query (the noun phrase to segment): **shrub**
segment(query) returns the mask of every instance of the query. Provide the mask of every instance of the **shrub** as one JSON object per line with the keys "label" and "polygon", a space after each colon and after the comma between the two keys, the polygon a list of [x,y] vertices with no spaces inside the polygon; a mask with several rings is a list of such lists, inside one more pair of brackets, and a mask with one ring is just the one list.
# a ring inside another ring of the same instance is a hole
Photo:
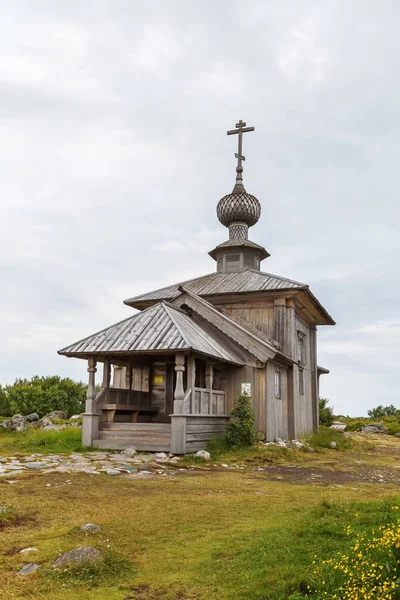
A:
{"label": "shrub", "polygon": [[0,388],[0,415],[7,416],[17,413],[25,415],[30,413],[37,412],[41,417],[54,410],[62,410],[68,415],[83,412],[87,386],[80,382],[75,382],[69,378],[61,378],[57,376],[40,377],[36,376],[29,379],[17,379],[13,385],[9,385],[4,388]]}
{"label": "shrub", "polygon": [[319,398],[319,424],[328,427],[333,423],[334,419],[333,412],[333,408],[328,406],[329,400],[325,398]]}
{"label": "shrub", "polygon": [[379,419],[386,416],[391,416],[400,415],[400,410],[396,409],[395,405],[391,405],[384,407],[383,405],[379,405],[379,406],[370,410],[368,410],[368,416],[374,419]]}
{"label": "shrub", "polygon": [[229,446],[250,446],[254,444],[256,439],[255,435],[254,418],[250,398],[242,393],[236,402],[236,407],[232,410],[230,423],[227,428],[226,441]]}

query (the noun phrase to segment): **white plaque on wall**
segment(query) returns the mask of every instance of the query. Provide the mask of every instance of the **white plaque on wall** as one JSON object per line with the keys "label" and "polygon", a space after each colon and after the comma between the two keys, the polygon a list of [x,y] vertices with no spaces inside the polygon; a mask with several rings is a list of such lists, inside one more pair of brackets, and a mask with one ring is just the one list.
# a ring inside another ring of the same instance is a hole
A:
{"label": "white plaque on wall", "polygon": [[241,394],[250,397],[251,395],[251,383],[241,383]]}

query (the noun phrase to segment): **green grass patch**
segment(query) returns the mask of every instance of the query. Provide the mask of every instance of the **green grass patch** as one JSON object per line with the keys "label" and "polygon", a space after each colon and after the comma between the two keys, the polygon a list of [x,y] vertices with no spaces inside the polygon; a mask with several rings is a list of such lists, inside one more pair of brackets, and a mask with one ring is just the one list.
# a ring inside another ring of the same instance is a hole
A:
{"label": "green grass patch", "polygon": [[304,440],[307,445],[316,450],[321,449],[330,449],[334,444],[334,449],[338,451],[350,450],[354,444],[353,440],[342,433],[324,426],[320,426],[317,432],[305,436]]}
{"label": "green grass patch", "polygon": [[0,506],[0,529],[9,525],[11,525],[17,521],[17,514],[15,510],[12,506],[6,506]]}
{"label": "green grass patch", "polygon": [[85,561],[78,565],[72,565],[66,568],[59,569],[47,568],[40,572],[41,577],[64,587],[67,586],[71,588],[84,586],[86,589],[96,588],[103,585],[112,586],[117,584],[123,579],[130,578],[134,572],[133,564],[129,561],[121,557],[118,553],[109,550],[104,553],[104,559],[95,562]]}
{"label": "green grass patch", "polygon": [[360,431],[362,426],[367,425],[371,425],[375,423],[380,423],[388,428],[388,434],[393,435],[400,432],[400,415],[384,417],[378,419],[370,418],[360,418],[340,417],[340,421],[345,422],[347,426],[346,431]]}
{"label": "green grass patch", "polygon": [[44,454],[49,453],[63,453],[78,452],[83,450],[82,443],[82,433],[80,428],[72,427],[66,427],[68,428],[56,431],[47,431],[39,429],[29,429],[23,432],[16,432],[5,430],[0,432],[0,453],[4,455],[18,453],[32,453],[39,452]]}

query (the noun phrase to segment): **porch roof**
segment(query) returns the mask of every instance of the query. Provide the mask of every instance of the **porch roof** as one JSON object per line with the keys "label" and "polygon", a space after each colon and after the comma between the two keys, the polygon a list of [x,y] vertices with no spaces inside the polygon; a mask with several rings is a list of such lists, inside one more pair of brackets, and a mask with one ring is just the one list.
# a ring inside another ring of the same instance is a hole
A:
{"label": "porch roof", "polygon": [[79,357],[83,358],[95,354],[129,354],[186,351],[193,350],[208,356],[237,365],[245,364],[240,348],[236,352],[231,343],[224,344],[218,332],[213,332],[211,326],[200,324],[179,308],[175,308],[165,302],[160,302],[147,309],[109,327],[87,337],[58,351],[59,354],[71,357]]}

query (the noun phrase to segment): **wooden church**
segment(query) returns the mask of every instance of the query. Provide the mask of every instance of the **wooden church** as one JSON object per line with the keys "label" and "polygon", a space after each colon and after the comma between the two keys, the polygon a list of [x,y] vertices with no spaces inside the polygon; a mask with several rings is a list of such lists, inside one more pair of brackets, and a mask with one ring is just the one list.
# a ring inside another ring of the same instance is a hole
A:
{"label": "wooden church", "polygon": [[[60,350],[58,354],[88,360],[89,382],[82,431],[84,445],[117,449],[132,446],[139,450],[162,451],[182,454],[204,449],[208,440],[224,431],[236,399],[241,392],[251,397],[257,431],[263,433],[268,441],[275,438],[292,439],[316,428],[318,424],[319,376],[329,371],[317,366],[317,325],[335,325],[332,318],[305,284],[262,271],[260,263],[270,255],[265,248],[248,239],[248,230],[260,219],[261,207],[257,198],[247,192],[243,184],[242,134],[253,129],[241,121],[227,135],[238,134],[236,181],[232,192],[221,199],[217,206],[218,220],[229,229],[229,239],[209,252],[217,267],[212,273],[125,300],[125,304],[139,310],[131,316]],[[101,390],[96,392],[95,375],[100,362],[103,366]]]}

